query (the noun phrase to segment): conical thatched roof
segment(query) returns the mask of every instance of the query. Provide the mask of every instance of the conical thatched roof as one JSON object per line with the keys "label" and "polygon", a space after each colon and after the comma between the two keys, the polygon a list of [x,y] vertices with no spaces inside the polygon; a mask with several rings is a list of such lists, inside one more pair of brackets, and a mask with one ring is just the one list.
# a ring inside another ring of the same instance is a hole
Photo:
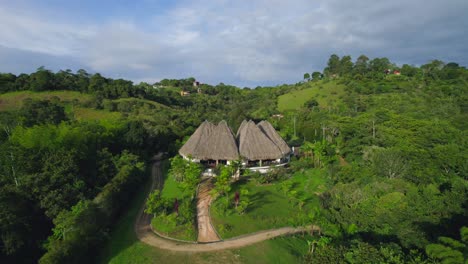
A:
{"label": "conical thatched roof", "polygon": [[180,154],[186,157],[190,156],[194,158],[199,159],[199,153],[204,153],[208,147],[209,143],[209,139],[215,128],[213,124],[205,120],[196,130],[188,140],[182,147],[179,151],[179,155]]}
{"label": "conical thatched roof", "polygon": [[263,160],[278,159],[284,156],[278,146],[273,143],[255,124],[253,121],[250,121],[245,124],[239,128],[238,132],[239,152],[241,156],[246,158],[250,160]]}
{"label": "conical thatched roof", "polygon": [[233,160],[238,159],[239,155],[238,148],[231,129],[227,125],[226,121],[222,120],[216,127],[214,132],[210,138],[211,148],[208,156],[214,160]]}
{"label": "conical thatched roof", "polygon": [[240,132],[247,123],[248,122],[244,119],[240,125],[237,131],[236,135],[236,139],[238,139],[239,135]]}
{"label": "conical thatched roof", "polygon": [[190,157],[200,160],[234,160],[241,156],[250,160],[267,160],[278,159],[283,157],[292,151],[289,147],[269,122],[263,121],[256,125],[253,121],[243,121],[240,126],[236,134],[236,140],[231,130],[224,120],[217,125],[204,121],[179,151],[180,154],[186,157]]}
{"label": "conical thatched roof", "polygon": [[180,154],[187,157],[191,156],[193,158],[201,160],[236,160],[239,156],[237,145],[232,132],[225,121],[221,121],[217,126],[205,121],[200,126],[179,151]]}
{"label": "conical thatched roof", "polygon": [[274,128],[268,121],[262,121],[256,125],[262,130],[262,131],[271,141],[277,145],[283,154],[284,155],[291,153],[291,149]]}

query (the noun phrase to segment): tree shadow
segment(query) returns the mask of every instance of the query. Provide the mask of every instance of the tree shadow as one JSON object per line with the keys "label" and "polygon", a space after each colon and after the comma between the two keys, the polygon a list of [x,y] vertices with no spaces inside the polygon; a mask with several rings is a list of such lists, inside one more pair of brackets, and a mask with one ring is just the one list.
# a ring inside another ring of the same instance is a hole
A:
{"label": "tree shadow", "polygon": [[252,204],[247,208],[246,213],[253,211],[262,207],[263,205],[272,203],[272,201],[271,200],[266,198],[267,196],[272,195],[272,192],[270,191],[263,191],[254,194],[250,196],[250,200]]}

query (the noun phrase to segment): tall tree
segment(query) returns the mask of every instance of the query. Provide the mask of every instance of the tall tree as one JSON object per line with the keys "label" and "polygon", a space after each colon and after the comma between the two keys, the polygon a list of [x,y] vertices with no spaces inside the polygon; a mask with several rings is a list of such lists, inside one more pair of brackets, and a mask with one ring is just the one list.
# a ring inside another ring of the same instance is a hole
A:
{"label": "tall tree", "polygon": [[329,77],[333,76],[334,75],[339,74],[340,70],[340,59],[338,55],[334,54],[332,54],[329,59],[327,65],[328,66],[324,69],[324,73]]}
{"label": "tall tree", "polygon": [[354,73],[357,74],[364,75],[368,72],[369,64],[368,66],[369,59],[368,57],[364,55],[360,55],[357,59],[354,66]]}
{"label": "tall tree", "polygon": [[348,56],[343,56],[340,61],[339,74],[342,76],[346,75],[350,75],[352,73],[353,65],[354,67],[351,56],[347,55]]}

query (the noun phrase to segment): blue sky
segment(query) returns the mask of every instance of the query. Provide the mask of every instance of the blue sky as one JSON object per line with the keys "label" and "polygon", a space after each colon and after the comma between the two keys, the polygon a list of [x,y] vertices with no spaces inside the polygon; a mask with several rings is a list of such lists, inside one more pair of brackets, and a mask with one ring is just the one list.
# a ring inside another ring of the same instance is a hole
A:
{"label": "blue sky", "polygon": [[99,72],[106,76],[130,79],[136,82],[145,81],[152,83],[164,78],[183,78],[192,76],[203,82],[214,84],[222,82],[242,86],[272,85],[295,82],[301,79],[304,72],[321,71],[325,65],[330,54],[351,55],[355,60],[361,53],[371,57],[386,57],[399,64],[423,64],[433,59],[440,59],[446,62],[454,61],[468,66],[468,1],[464,0],[404,0],[383,1],[361,0],[291,0],[287,1],[271,0],[230,1],[226,0],[159,1],[155,0],[117,1],[0,0],[0,72],[29,73],[42,66],[52,70],[67,69],[77,70],[82,68],[90,72]]}

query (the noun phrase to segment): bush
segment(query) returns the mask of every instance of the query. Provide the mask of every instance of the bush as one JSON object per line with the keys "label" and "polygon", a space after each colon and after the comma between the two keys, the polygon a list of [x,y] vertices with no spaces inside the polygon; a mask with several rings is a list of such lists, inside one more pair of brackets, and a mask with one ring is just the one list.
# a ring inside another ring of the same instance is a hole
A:
{"label": "bush", "polygon": [[275,168],[268,172],[263,174],[258,172],[251,172],[247,175],[249,176],[258,184],[266,184],[271,183],[277,181],[283,181],[289,179],[291,176],[287,170],[283,167],[277,167],[279,168]]}

